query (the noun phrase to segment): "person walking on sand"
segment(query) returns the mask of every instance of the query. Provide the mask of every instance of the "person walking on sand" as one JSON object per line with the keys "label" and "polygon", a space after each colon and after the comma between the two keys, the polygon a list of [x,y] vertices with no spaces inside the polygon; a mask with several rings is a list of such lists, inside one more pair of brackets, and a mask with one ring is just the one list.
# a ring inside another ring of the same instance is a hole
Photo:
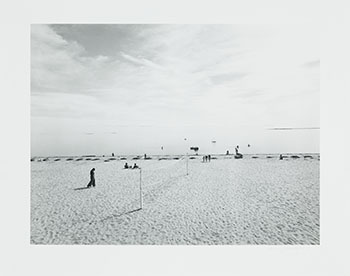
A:
{"label": "person walking on sand", "polygon": [[95,187],[95,172],[94,174],[95,168],[93,168],[90,172],[90,181],[87,186],[89,189],[92,185],[92,187]]}

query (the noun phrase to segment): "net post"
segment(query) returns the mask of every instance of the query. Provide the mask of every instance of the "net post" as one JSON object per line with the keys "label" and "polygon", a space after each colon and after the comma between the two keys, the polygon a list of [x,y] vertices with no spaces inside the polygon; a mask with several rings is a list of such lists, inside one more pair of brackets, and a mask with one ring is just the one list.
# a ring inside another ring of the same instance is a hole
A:
{"label": "net post", "polygon": [[186,175],[188,175],[188,153],[186,153]]}
{"label": "net post", "polygon": [[139,184],[140,194],[140,208],[141,210],[143,206],[142,197],[142,170],[140,167],[140,184],[139,182],[140,186]]}

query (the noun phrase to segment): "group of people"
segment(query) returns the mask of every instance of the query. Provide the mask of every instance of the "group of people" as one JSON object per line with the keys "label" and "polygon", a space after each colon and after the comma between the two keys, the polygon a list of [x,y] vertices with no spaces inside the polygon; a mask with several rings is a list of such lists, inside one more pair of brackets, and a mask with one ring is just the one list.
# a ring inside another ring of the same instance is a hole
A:
{"label": "group of people", "polygon": [[211,155],[207,155],[203,156],[203,162],[210,162],[211,160]]}
{"label": "group of people", "polygon": [[125,163],[124,168],[125,169],[138,169],[139,167],[135,162],[133,166],[130,165],[129,167],[128,163]]}

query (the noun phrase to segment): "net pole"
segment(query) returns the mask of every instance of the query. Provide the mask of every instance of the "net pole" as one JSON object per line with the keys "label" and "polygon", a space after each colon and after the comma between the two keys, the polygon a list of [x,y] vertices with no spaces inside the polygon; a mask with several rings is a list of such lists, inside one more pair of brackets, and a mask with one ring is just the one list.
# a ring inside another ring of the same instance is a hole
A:
{"label": "net pole", "polygon": [[142,170],[140,167],[140,186],[139,184],[140,192],[140,208],[141,210],[143,206],[142,195]]}
{"label": "net pole", "polygon": [[188,175],[188,153],[186,153],[186,175]]}

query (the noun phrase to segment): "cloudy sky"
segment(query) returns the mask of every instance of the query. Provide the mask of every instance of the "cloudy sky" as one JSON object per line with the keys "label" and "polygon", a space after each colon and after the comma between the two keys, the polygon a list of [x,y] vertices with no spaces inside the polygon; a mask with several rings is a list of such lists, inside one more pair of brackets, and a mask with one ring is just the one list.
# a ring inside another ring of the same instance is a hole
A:
{"label": "cloudy sky", "polygon": [[31,25],[31,150],[33,156],[57,155],[104,154],[163,154],[184,153],[189,146],[199,146],[201,153],[222,153],[229,149],[232,153],[236,144],[240,145],[243,153],[319,152],[319,81],[320,53],[318,28],[299,25]]}

